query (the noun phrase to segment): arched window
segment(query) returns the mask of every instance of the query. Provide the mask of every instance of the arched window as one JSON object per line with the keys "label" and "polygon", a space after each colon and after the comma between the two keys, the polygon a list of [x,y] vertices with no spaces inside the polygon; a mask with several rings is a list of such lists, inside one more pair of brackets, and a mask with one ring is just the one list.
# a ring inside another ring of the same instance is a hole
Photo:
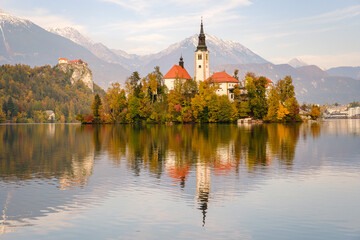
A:
{"label": "arched window", "polygon": [[202,60],[202,54],[198,54],[198,60]]}

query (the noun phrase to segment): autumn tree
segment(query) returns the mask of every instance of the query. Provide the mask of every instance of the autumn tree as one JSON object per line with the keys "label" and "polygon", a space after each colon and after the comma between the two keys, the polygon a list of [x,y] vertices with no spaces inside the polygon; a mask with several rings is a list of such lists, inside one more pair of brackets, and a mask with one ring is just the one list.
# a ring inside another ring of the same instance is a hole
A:
{"label": "autumn tree", "polygon": [[280,104],[282,106],[283,106],[280,102],[280,98],[278,92],[276,88],[272,88],[269,93],[268,100],[267,98],[268,106],[268,110],[267,115],[265,119],[268,121],[277,121],[278,119],[278,112]]}
{"label": "autumn tree", "polygon": [[104,110],[109,117],[109,121],[114,122],[121,122],[125,120],[124,111],[126,109],[127,105],[127,101],[126,97],[125,90],[121,88],[119,83],[113,83],[110,88],[109,87],[106,94],[104,97]]}
{"label": "autumn tree", "polygon": [[321,115],[320,107],[317,105],[312,105],[310,112],[310,115],[311,119],[315,120],[318,119]]}
{"label": "autumn tree", "polygon": [[200,81],[199,87],[199,91],[191,100],[191,108],[195,121],[200,122],[208,122],[209,120],[209,107],[213,98],[214,95],[216,95],[216,91],[219,87],[217,83],[213,83],[210,78],[210,80],[208,81]]}
{"label": "autumn tree", "polygon": [[92,110],[92,115],[93,113],[95,123],[99,123],[101,122],[101,118],[100,118],[102,103],[99,95],[97,93],[94,98],[94,100],[91,106]]}
{"label": "autumn tree", "polygon": [[256,119],[262,119],[267,113],[266,89],[266,87],[267,81],[265,77],[257,77],[252,73],[248,73],[245,79],[246,86],[245,88],[247,92],[247,98],[249,102],[250,114],[250,115]]}
{"label": "autumn tree", "polygon": [[0,123],[2,123],[6,122],[6,115],[3,111],[1,107],[0,110]]}
{"label": "autumn tree", "polygon": [[295,94],[294,87],[292,83],[292,79],[291,76],[287,76],[283,79],[280,79],[276,84],[276,89],[279,96],[280,103],[285,107],[286,107],[289,113],[287,115],[285,119],[287,121],[300,121],[301,119],[299,115],[299,111],[300,107],[296,99]]}

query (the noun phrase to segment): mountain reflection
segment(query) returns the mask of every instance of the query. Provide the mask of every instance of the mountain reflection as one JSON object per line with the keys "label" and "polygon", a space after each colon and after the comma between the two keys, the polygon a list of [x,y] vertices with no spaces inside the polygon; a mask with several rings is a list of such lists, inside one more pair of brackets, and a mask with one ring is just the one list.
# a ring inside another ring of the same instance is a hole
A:
{"label": "mountain reflection", "polygon": [[[168,179],[185,192],[189,188],[195,190],[192,194],[199,209],[202,213],[204,226],[209,205],[213,198],[212,180],[228,176],[240,176],[240,172],[256,176],[260,173],[268,171],[268,167],[276,164],[284,169],[292,169],[296,147],[300,136],[316,138],[320,136],[322,124],[287,125],[283,124],[241,125],[221,125],[217,124],[197,125],[176,125],[172,126],[152,125],[143,126],[117,125],[83,126],[78,125],[45,124],[41,125],[0,125],[0,182],[3,187],[8,183],[20,183],[38,179],[51,181],[56,183],[57,190],[69,190],[89,187],[88,183],[95,171],[103,171],[95,166],[97,161],[108,158],[114,168],[124,165],[135,177],[140,176],[144,173],[149,173],[151,177],[158,179]],[[52,190],[55,196],[59,196],[54,203],[34,200],[30,217],[42,216],[44,209],[54,208],[68,204],[77,193],[70,191],[66,191],[66,198]],[[1,191],[0,202],[3,207],[4,216],[10,215],[14,219],[25,216],[26,207],[18,208],[19,201],[11,199],[11,191]],[[46,197],[50,190],[46,188],[38,198]],[[190,181],[190,176],[197,182]]]}

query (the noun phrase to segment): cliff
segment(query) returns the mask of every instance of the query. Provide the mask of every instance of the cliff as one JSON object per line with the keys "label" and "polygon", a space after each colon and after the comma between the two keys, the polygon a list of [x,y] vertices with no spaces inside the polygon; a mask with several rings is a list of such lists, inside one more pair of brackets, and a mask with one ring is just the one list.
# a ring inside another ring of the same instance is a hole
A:
{"label": "cliff", "polygon": [[77,83],[75,82],[81,81],[89,88],[93,91],[94,91],[93,82],[93,76],[91,71],[88,67],[83,64],[77,63],[58,63],[58,65],[57,65],[59,69],[65,72],[72,71],[72,75],[70,79],[72,84]]}

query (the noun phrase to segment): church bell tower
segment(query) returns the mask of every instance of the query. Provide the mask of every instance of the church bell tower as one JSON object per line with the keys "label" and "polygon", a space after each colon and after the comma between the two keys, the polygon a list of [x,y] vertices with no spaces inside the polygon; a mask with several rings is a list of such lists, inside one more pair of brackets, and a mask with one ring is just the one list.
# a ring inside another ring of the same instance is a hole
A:
{"label": "church bell tower", "polygon": [[209,58],[209,54],[205,41],[205,36],[203,28],[203,22],[201,19],[201,27],[200,31],[198,44],[197,49],[195,52],[195,77],[197,82],[206,80],[210,77]]}

